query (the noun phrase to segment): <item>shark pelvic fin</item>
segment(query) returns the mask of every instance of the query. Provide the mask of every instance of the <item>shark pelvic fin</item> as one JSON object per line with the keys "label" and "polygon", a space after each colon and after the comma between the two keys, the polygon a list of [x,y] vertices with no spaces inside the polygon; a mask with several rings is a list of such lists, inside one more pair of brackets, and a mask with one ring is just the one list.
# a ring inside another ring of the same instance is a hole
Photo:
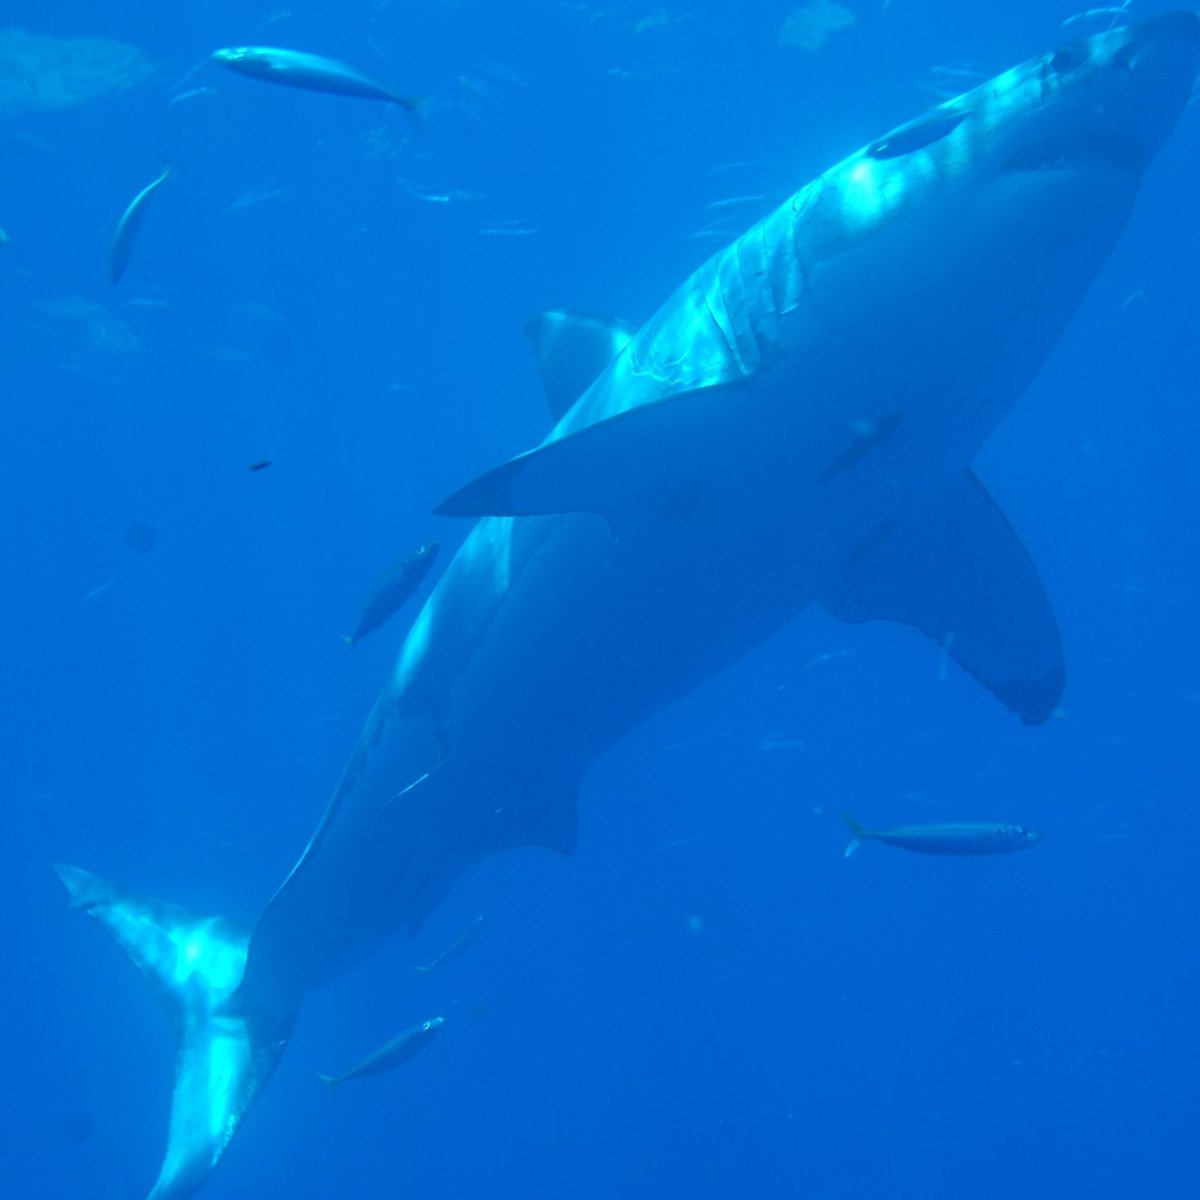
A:
{"label": "shark pelvic fin", "polygon": [[535,352],[549,408],[555,421],[560,420],[591,384],[629,343],[635,331],[626,323],[590,313],[562,310],[541,313],[526,323],[525,330]]}
{"label": "shark pelvic fin", "polygon": [[147,979],[168,1012],[179,1043],[167,1151],[149,1200],[183,1200],[195,1192],[216,1166],[257,1094],[269,1079],[285,1047],[293,1019],[281,1021],[256,1012],[232,1012],[226,1002],[242,978],[248,933],[221,918],[197,918],[175,905],[126,893],[99,877],[77,867],[54,864],[75,908],[83,909],[109,932]]}
{"label": "shark pelvic fin", "polygon": [[830,614],[848,622],[888,619],[914,626],[930,637],[1027,724],[1040,724],[1053,714],[1061,696],[1065,674],[1059,631],[1051,604],[1033,562],[1011,525],[970,470],[949,478],[919,504],[882,525],[857,547],[821,598]]}

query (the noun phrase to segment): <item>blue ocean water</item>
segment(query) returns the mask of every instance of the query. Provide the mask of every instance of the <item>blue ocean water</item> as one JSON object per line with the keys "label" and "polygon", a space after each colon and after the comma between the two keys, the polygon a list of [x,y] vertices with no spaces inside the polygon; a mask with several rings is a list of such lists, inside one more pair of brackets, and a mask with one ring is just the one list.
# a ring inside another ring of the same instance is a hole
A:
{"label": "blue ocean water", "polygon": [[[161,1159],[174,1054],[170,1029],[142,980],[94,923],[67,909],[50,861],[77,862],[140,892],[251,923],[310,836],[402,637],[405,618],[348,651],[342,641],[372,583],[399,555],[434,536],[449,556],[466,527],[429,511],[460,484],[542,438],[549,421],[521,325],[536,311],[569,306],[642,320],[703,257],[838,158],[953,91],[1056,44],[1074,3],[844,0],[852,22],[813,48],[779,43],[794,3],[375,0],[103,6],[47,0],[6,6],[1,23],[47,38],[113,38],[146,56],[146,79],[106,95],[92,72],[56,107],[47,86],[14,83],[0,107],[0,347],[5,392],[0,471],[8,585],[3,589],[4,881],[7,1196],[127,1198],[147,1191]],[[1069,671],[1061,715],[1030,730],[914,633],[889,625],[842,626],[815,611],[606,755],[586,780],[577,853],[513,852],[472,871],[422,930],[308,999],[284,1064],[203,1194],[217,1200],[251,1196],[920,1198],[1191,1197],[1200,1189],[1195,861],[1200,578],[1195,567],[1200,123],[1193,105],[1147,176],[1131,226],[1052,358],[975,465],[1036,558],[1062,625]],[[219,45],[289,45],[339,57],[430,103],[418,122],[389,107],[260,85],[201,63]],[[1031,853],[991,859],[928,859],[869,845],[846,862],[842,807],[868,823],[1008,819],[1046,832]],[[433,1047],[397,1072],[329,1095],[312,1073],[342,1069],[401,1028],[437,1013],[448,1023]],[[169,163],[120,287],[107,282],[108,243],[123,207]],[[479,945],[428,977],[413,974],[482,913]]]}

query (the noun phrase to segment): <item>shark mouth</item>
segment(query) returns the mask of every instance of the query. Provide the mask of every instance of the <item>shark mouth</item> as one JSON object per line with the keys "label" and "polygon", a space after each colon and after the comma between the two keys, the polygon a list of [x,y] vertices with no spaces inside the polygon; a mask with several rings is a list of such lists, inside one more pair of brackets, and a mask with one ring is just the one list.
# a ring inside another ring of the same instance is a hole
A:
{"label": "shark mouth", "polygon": [[1069,147],[1058,141],[1032,144],[1021,148],[1007,162],[1006,169],[1015,172],[1112,171],[1133,175],[1139,173],[1145,157],[1111,131],[1106,136],[1099,133],[1093,138],[1075,140]]}

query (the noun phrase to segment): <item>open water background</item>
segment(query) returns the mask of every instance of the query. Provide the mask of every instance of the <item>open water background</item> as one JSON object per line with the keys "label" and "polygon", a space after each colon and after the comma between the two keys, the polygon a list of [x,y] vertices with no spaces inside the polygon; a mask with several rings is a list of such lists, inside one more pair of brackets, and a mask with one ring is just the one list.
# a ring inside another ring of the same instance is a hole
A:
{"label": "open water background", "polygon": [[[536,311],[571,306],[642,320],[717,244],[689,239],[729,196],[763,196],[731,210],[735,234],[835,160],[923,109],[935,65],[991,74],[1059,42],[1072,2],[845,1],[858,20],[814,52],[777,43],[792,3],[375,0],[177,3],[4,0],[0,23],[51,37],[105,36],[138,47],[156,68],[137,88],[50,111],[29,102],[0,112],[0,412],[2,880],[5,1196],[123,1200],[145,1194],[161,1160],[173,1059],[172,1036],[148,989],[94,924],[67,910],[50,861],[78,862],[139,892],[251,922],[309,837],[403,634],[403,619],[349,652],[341,641],[371,583],[393,559],[434,535],[451,554],[465,527],[427,515],[455,487],[541,438],[548,422],[521,324]],[[285,1060],[204,1197],[753,1197],[813,1200],[1200,1195],[1197,991],[1198,494],[1200,106],[1195,106],[1148,175],[1134,222],[1054,356],[976,464],[1038,562],[1061,621],[1070,671],[1061,717],[1027,730],[911,630],[838,625],[816,611],[614,750],[588,777],[576,855],[515,852],[474,871],[420,932],[309,999]],[[385,106],[268,87],[206,65],[173,93],[170,87],[219,45],[286,45],[344,58],[402,91],[436,98],[420,128]],[[925,859],[870,844],[847,863],[841,807],[870,823],[1006,818],[1046,832],[1031,853],[986,860]],[[394,1074],[329,1095],[315,1080],[435,1012],[448,1024],[427,1053]],[[121,287],[106,281],[110,233],[127,201],[170,162]],[[427,978],[413,974],[483,911],[488,927],[475,949]],[[135,522],[155,535],[148,551],[127,544]]]}

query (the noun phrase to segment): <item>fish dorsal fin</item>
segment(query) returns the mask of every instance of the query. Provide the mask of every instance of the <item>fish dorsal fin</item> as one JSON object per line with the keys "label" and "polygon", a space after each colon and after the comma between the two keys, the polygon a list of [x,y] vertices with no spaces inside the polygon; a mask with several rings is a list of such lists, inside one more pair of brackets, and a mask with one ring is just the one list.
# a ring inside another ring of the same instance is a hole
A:
{"label": "fish dorsal fin", "polygon": [[946,480],[917,504],[881,526],[856,547],[821,598],[831,615],[852,623],[884,618],[915,626],[941,646],[1027,724],[1038,724],[1051,716],[1061,696],[1065,676],[1060,636],[1053,610],[1033,562],[1011,525],[970,470]]}
{"label": "fish dorsal fin", "polygon": [[534,349],[551,414],[557,422],[630,341],[635,330],[624,322],[589,313],[565,310],[553,310],[538,315],[526,323],[525,331]]}

